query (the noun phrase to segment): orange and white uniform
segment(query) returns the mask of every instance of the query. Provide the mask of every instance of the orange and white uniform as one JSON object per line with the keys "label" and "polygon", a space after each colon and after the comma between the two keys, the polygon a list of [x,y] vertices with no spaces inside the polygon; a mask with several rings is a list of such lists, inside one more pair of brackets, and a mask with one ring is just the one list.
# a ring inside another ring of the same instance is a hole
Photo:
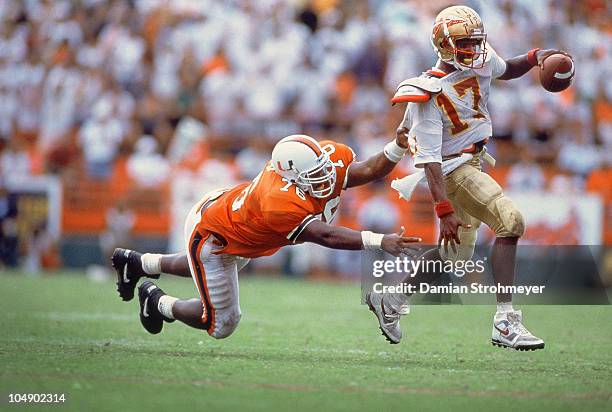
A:
{"label": "orange and white uniform", "polygon": [[241,315],[239,304],[237,272],[249,261],[245,259],[271,255],[284,246],[294,244],[302,231],[313,221],[317,219],[330,224],[336,215],[342,190],[346,188],[348,168],[355,158],[355,154],[348,146],[330,141],[321,141],[320,145],[328,154],[335,167],[336,181],[332,194],[324,199],[312,197],[275,172],[270,161],[252,182],[239,185],[231,189],[215,191],[208,194],[192,208],[185,222],[185,237],[187,253],[192,275],[200,294],[204,308],[203,320],[210,335],[219,339],[230,335],[237,325]]}

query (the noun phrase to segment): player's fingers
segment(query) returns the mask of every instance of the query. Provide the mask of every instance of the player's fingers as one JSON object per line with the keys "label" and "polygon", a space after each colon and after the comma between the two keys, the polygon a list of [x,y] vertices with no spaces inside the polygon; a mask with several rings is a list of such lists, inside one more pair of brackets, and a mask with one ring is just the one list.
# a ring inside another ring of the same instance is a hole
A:
{"label": "player's fingers", "polygon": [[398,233],[399,236],[402,237],[405,231],[405,227],[403,225],[402,227],[401,225],[400,230]]}
{"label": "player's fingers", "polygon": [[406,127],[400,127],[396,129],[396,135],[400,136],[407,133],[410,130]]}
{"label": "player's fingers", "polygon": [[417,251],[422,249],[413,243],[409,242],[402,242],[400,246],[401,246],[402,249],[406,249],[415,250]]}
{"label": "player's fingers", "polygon": [[451,240],[451,247],[453,251],[453,252],[456,256],[457,252],[457,249],[456,244],[454,240]]}
{"label": "player's fingers", "polygon": [[422,242],[422,238],[418,237],[402,237],[402,241],[405,242],[415,243]]}
{"label": "player's fingers", "polygon": [[538,65],[541,69],[543,66],[543,64],[546,59],[552,55],[555,54],[561,53],[561,51],[557,50],[547,50],[539,56],[538,63]]}
{"label": "player's fingers", "polygon": [[460,240],[459,236],[458,231],[455,231],[452,235],[452,241],[458,243],[456,244],[460,244]]}

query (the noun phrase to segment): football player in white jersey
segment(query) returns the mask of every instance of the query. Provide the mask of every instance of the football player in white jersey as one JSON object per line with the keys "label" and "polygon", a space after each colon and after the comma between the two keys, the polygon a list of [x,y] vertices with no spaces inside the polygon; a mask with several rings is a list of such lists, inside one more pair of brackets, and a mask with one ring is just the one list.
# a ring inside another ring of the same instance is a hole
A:
{"label": "football player in white jersey", "polygon": [[[424,170],[440,223],[439,242],[445,246],[426,252],[426,259],[471,259],[476,241],[476,232],[482,221],[497,234],[490,259],[495,283],[505,286],[514,284],[516,245],[525,228],[522,215],[495,180],[481,170],[481,160],[493,161],[484,148],[493,131],[487,104],[491,79],[509,80],[522,76],[548,56],[561,51],[534,49],[525,54],[506,60],[502,59],[488,43],[482,21],[474,10],[465,6],[451,6],[439,13],[432,28],[431,41],[438,58],[436,65],[419,77],[403,80],[391,102],[408,104],[402,126],[409,128],[409,139],[415,166]],[[494,345],[524,350],[542,349],[545,341],[533,335],[523,326],[521,312],[512,308],[512,294],[497,293],[497,311],[493,318],[492,341]],[[400,343],[399,317],[406,312],[406,294],[377,294],[371,293],[366,297],[370,308],[376,315],[383,333],[391,343]],[[443,175],[442,162],[459,157],[468,152],[473,157],[452,171]]]}

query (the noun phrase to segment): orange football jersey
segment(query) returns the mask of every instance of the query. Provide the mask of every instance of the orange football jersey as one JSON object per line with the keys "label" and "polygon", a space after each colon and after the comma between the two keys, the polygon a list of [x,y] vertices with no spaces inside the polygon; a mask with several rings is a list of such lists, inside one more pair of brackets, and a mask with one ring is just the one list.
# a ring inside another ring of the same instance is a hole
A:
{"label": "orange football jersey", "polygon": [[269,162],[258,176],[250,183],[241,184],[226,192],[205,211],[197,228],[201,233],[209,232],[215,234],[224,244],[224,248],[215,253],[231,254],[251,258],[271,255],[284,246],[294,243],[299,235],[309,223],[316,219],[329,223],[334,219],[339,205],[341,192],[346,186],[348,168],[355,158],[355,154],[348,146],[330,141],[321,141],[320,145],[328,152],[336,170],[336,181],[333,193],[324,200],[312,197],[276,173]]}

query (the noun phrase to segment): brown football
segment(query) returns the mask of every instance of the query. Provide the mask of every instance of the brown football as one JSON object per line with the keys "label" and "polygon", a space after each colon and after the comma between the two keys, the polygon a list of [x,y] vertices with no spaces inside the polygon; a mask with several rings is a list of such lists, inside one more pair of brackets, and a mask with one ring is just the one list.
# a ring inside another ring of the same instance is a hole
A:
{"label": "brown football", "polygon": [[575,74],[574,63],[570,57],[562,54],[554,54],[547,57],[543,62],[542,67],[540,70],[540,82],[544,89],[551,92],[559,92],[569,87],[572,83]]}

